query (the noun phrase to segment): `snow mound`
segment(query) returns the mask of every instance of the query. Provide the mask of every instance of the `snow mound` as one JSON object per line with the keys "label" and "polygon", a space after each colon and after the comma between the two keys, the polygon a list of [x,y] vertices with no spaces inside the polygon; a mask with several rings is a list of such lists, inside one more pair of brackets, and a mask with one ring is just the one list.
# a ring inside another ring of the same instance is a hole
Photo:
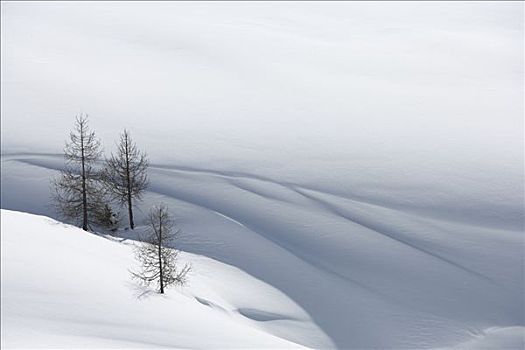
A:
{"label": "snow mound", "polygon": [[[21,234],[3,234],[2,278],[3,328],[8,344],[34,346],[41,337],[41,344],[71,344],[80,336],[87,346],[154,346],[140,342],[158,340],[159,346],[240,347],[287,347],[299,344],[314,348],[448,348],[486,344],[523,348],[518,337],[525,324],[523,89],[523,2],[340,2],[34,2],[2,2],[2,115],[1,208],[55,217],[49,205],[49,181],[63,165],[61,150],[76,113],[86,112],[108,155],[121,129],[127,128],[151,159],[150,188],[137,208],[137,224],[152,205],[168,204],[183,232],[179,247],[197,268],[190,287],[181,292],[173,290],[164,298],[149,297],[137,304],[129,289],[126,269],[132,262],[127,244],[137,238],[133,231],[120,232],[121,244],[47,223],[42,235],[25,226],[30,217],[15,213],[7,225]],[[173,323],[160,323],[158,313]],[[61,253],[69,244],[75,252]]]}
{"label": "snow mound", "polygon": [[[210,271],[220,270],[224,272],[219,279],[198,268],[206,277],[202,287],[207,293],[196,294],[192,302],[215,312],[230,314],[269,333],[309,347],[370,348],[433,348],[452,347],[478,338],[488,329],[524,326],[524,236],[522,231],[460,222],[444,214],[439,217],[423,215],[419,212],[308,187],[254,176],[163,167],[153,164],[150,170],[151,185],[137,213],[137,223],[151,205],[164,201],[170,208],[182,232],[178,246],[193,260],[202,261]],[[32,155],[5,155],[2,160],[2,207],[53,215],[47,205],[49,196],[48,180],[61,166],[61,156]],[[136,234],[129,230],[119,232],[120,239],[137,239]],[[250,278],[236,284],[239,273]],[[201,277],[192,281],[192,289],[199,286]],[[233,270],[225,270],[223,266],[234,266]]]}
{"label": "snow mound", "polygon": [[[255,322],[246,322],[237,310],[248,310],[252,307],[266,308],[273,301],[273,309],[260,311],[261,315],[271,315],[274,309],[283,309],[293,314],[294,320],[311,333],[315,333],[307,315],[287,298],[269,286],[234,268],[207,258],[185,253],[181,257],[195,266],[188,288],[172,288],[163,296],[138,286],[130,281],[128,269],[134,267],[132,242],[119,243],[109,237],[98,236],[45,217],[5,210],[1,210],[2,251],[2,272],[1,276],[2,298],[2,348],[34,347],[49,348],[159,348],[300,348],[301,346],[263,331]],[[256,298],[234,299],[229,290],[241,289],[262,300],[258,304]],[[215,292],[214,284],[227,284],[231,287],[223,287],[221,295]],[[202,300],[210,300],[205,307]],[[221,304],[220,308],[208,306]]]}

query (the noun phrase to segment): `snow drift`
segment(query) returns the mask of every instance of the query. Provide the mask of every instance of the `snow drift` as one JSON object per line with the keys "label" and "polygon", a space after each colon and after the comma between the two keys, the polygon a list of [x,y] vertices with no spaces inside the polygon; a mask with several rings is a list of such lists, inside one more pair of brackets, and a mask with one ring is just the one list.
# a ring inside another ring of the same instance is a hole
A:
{"label": "snow drift", "polygon": [[[297,348],[301,346],[263,331],[256,323],[274,318],[278,322],[298,323],[306,330],[312,327],[306,314],[281,293],[235,268],[201,257],[185,253],[183,259],[195,265],[191,285],[183,289],[172,288],[163,297],[148,288],[143,288],[131,282],[128,269],[134,268],[132,242],[121,242],[111,237],[97,236],[45,217],[3,210],[1,214],[2,224],[2,348],[133,348]],[[238,298],[240,286],[248,295]]]}
{"label": "snow drift", "polygon": [[[523,326],[524,245],[522,232],[471,225],[437,219],[298,186],[246,176],[151,166],[151,185],[142,205],[144,209],[158,202],[168,203],[183,231],[179,246],[184,251],[209,257],[239,268],[255,278],[274,287],[289,298],[311,318],[312,324],[306,332],[277,321],[290,319],[282,309],[261,310],[257,304],[240,308],[239,313],[256,321],[265,321],[263,327],[274,334],[284,334],[290,339],[302,345],[318,348],[335,346],[345,348],[386,347],[409,348],[430,348],[455,345],[483,335],[486,330]],[[62,158],[50,156],[4,156],[2,195],[13,207],[27,205],[17,200],[24,189],[46,188],[54,166],[59,167]],[[32,210],[46,212],[44,190],[33,192]],[[237,294],[244,298],[246,293],[258,300],[258,292],[250,293],[239,285]],[[136,238],[130,231],[122,231],[121,238]]]}
{"label": "snow drift", "polygon": [[[248,304],[235,304],[235,315],[267,333],[312,348],[433,348],[490,344],[523,345],[524,308],[523,149],[523,2],[331,3],[145,3],[125,3],[2,3],[2,208],[54,216],[49,204],[49,180],[62,166],[61,148],[77,112],[89,112],[93,129],[101,136],[107,152],[124,126],[151,157],[151,185],[140,208],[145,211],[160,201],[169,205],[183,230],[180,248],[192,256],[239,268],[249,281],[259,281],[285,299],[269,307],[258,305],[258,287],[250,294],[239,287],[234,299],[253,297]],[[214,299],[198,296],[203,304],[222,305]],[[219,284],[209,288],[221,295]],[[120,238],[136,238],[129,231]]]}

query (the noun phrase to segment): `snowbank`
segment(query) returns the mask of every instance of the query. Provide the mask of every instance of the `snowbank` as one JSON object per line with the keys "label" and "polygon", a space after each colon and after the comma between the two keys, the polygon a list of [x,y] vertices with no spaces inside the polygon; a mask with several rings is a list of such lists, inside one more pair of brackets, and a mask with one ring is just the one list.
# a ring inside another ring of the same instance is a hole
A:
{"label": "snowbank", "polygon": [[[263,331],[253,319],[259,322],[258,317],[273,317],[291,323],[302,323],[305,330],[315,333],[306,314],[281,293],[237,269],[206,258],[183,253],[183,261],[190,261],[195,266],[190,285],[186,289],[172,288],[162,296],[131,282],[128,270],[134,267],[132,242],[118,242],[114,239],[95,235],[45,217],[10,211],[1,210],[2,263],[1,286],[2,348],[195,348],[297,348],[301,346]],[[250,294],[242,298],[233,298],[244,293]],[[261,301],[254,299],[255,293]]]}

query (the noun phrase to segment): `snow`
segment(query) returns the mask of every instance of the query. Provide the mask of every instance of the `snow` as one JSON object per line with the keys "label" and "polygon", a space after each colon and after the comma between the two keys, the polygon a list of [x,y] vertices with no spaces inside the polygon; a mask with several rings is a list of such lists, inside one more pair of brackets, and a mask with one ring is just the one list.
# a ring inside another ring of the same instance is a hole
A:
{"label": "snow", "polygon": [[[259,324],[258,328],[308,347],[321,348],[336,346],[345,348],[382,347],[417,348],[451,347],[465,342],[492,328],[523,327],[524,243],[522,232],[446,221],[280,183],[221,174],[160,168],[154,165],[150,168],[151,186],[141,207],[145,209],[158,202],[167,203],[183,231],[178,247],[184,251],[236,267],[258,282],[269,286],[288,300],[285,304],[271,295],[264,301],[258,286],[243,280],[232,289],[228,289],[233,278],[228,275],[210,282],[206,289],[212,295],[197,295],[199,302],[216,310],[224,309],[223,299],[233,306],[231,310]],[[61,158],[57,156],[3,156],[2,198],[11,199],[6,205],[24,207],[25,202],[15,202],[17,188],[47,188],[49,173],[54,166],[60,167]],[[47,212],[46,197],[34,197],[34,212]],[[209,263],[199,272],[212,277],[216,273]],[[118,236],[122,238],[135,238],[137,234],[122,230]],[[140,223],[143,214],[139,211],[137,216]]]}
{"label": "snow", "polygon": [[[300,345],[312,348],[524,348],[525,276],[523,112],[523,2],[385,2],[119,3],[2,3],[2,111],[1,208],[57,218],[49,203],[49,180],[63,165],[61,149],[77,113],[87,112],[108,153],[124,126],[151,158],[151,185],[137,209],[137,223],[153,204],[167,203],[183,231],[179,247],[196,268],[189,288],[137,300],[126,271],[133,263],[130,247],[136,233],[119,231],[120,243],[42,221],[41,235],[21,236],[20,243],[40,257],[27,272],[24,264],[8,265],[11,258],[25,254],[21,248],[5,248],[4,241],[17,239],[3,233],[38,219],[2,210],[2,307],[2,342],[10,346],[60,343],[101,347],[149,347],[152,339],[167,347],[287,347]],[[78,261],[84,276],[53,274],[67,267],[50,257],[49,250],[61,261]],[[68,242],[75,250],[67,253],[57,248],[67,234],[75,231],[83,243]],[[90,307],[74,309],[52,307],[74,302],[76,296]],[[170,318],[170,327],[156,319],[158,313]],[[96,279],[86,285],[83,276]],[[179,308],[185,314],[170,315]]]}
{"label": "snow", "polygon": [[[132,249],[133,243],[116,241],[110,237],[96,236],[48,218],[24,213],[2,210],[2,348],[83,348],[87,347],[120,348],[154,348],[158,347],[181,348],[297,348],[301,346],[263,331],[249,320],[260,315],[272,315],[268,310],[279,310],[290,315],[274,314],[273,319],[299,323],[304,330],[315,332],[308,316],[284,295],[273,288],[230,266],[187,253],[183,255],[183,261],[191,262],[194,266],[190,287],[170,289],[164,296],[154,295],[152,290],[143,288],[130,281],[128,269],[135,268]],[[244,292],[254,293],[243,298],[235,298],[241,285]],[[265,310],[250,309],[250,305]]]}
{"label": "snow", "polygon": [[471,341],[461,344],[456,347],[459,349],[523,349],[525,342],[525,335],[523,327],[508,327],[504,328],[490,328]]}

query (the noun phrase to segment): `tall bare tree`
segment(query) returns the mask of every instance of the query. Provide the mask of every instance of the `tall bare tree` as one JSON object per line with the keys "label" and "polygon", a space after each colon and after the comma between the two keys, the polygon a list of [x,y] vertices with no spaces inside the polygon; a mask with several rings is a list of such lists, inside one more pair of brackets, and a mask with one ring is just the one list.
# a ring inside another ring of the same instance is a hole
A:
{"label": "tall bare tree", "polygon": [[156,283],[160,293],[163,294],[166,287],[173,284],[178,284],[183,285],[186,281],[187,274],[192,268],[189,264],[184,265],[181,269],[177,269],[176,262],[178,254],[177,250],[173,248],[174,241],[180,232],[180,230],[173,232],[174,223],[168,211],[167,207],[161,205],[153,208],[148,215],[146,222],[149,227],[146,237],[141,237],[142,242],[136,249],[136,256],[141,264],[141,270],[138,272],[132,272],[132,277],[138,280],[147,286],[152,283]]}
{"label": "tall bare tree", "polygon": [[128,131],[124,130],[120,137],[116,154],[112,154],[110,158],[106,161],[106,166],[105,175],[109,190],[113,198],[118,201],[121,205],[127,206],[129,219],[130,228],[134,230],[133,207],[133,201],[141,199],[142,195],[148,184],[147,173],[148,161],[145,153],[138,150]]}
{"label": "tall bare tree", "polygon": [[94,132],[88,128],[88,114],[82,114],[77,116],[74,128],[70,133],[69,141],[66,144],[64,149],[65,165],[57,178],[53,179],[54,190],[52,194],[57,211],[65,218],[77,221],[86,232],[90,227],[90,223],[96,220],[95,215],[96,211],[103,206],[103,189],[100,185],[100,174],[94,167],[94,163],[98,160],[101,155],[101,148],[99,140],[96,137]]}

